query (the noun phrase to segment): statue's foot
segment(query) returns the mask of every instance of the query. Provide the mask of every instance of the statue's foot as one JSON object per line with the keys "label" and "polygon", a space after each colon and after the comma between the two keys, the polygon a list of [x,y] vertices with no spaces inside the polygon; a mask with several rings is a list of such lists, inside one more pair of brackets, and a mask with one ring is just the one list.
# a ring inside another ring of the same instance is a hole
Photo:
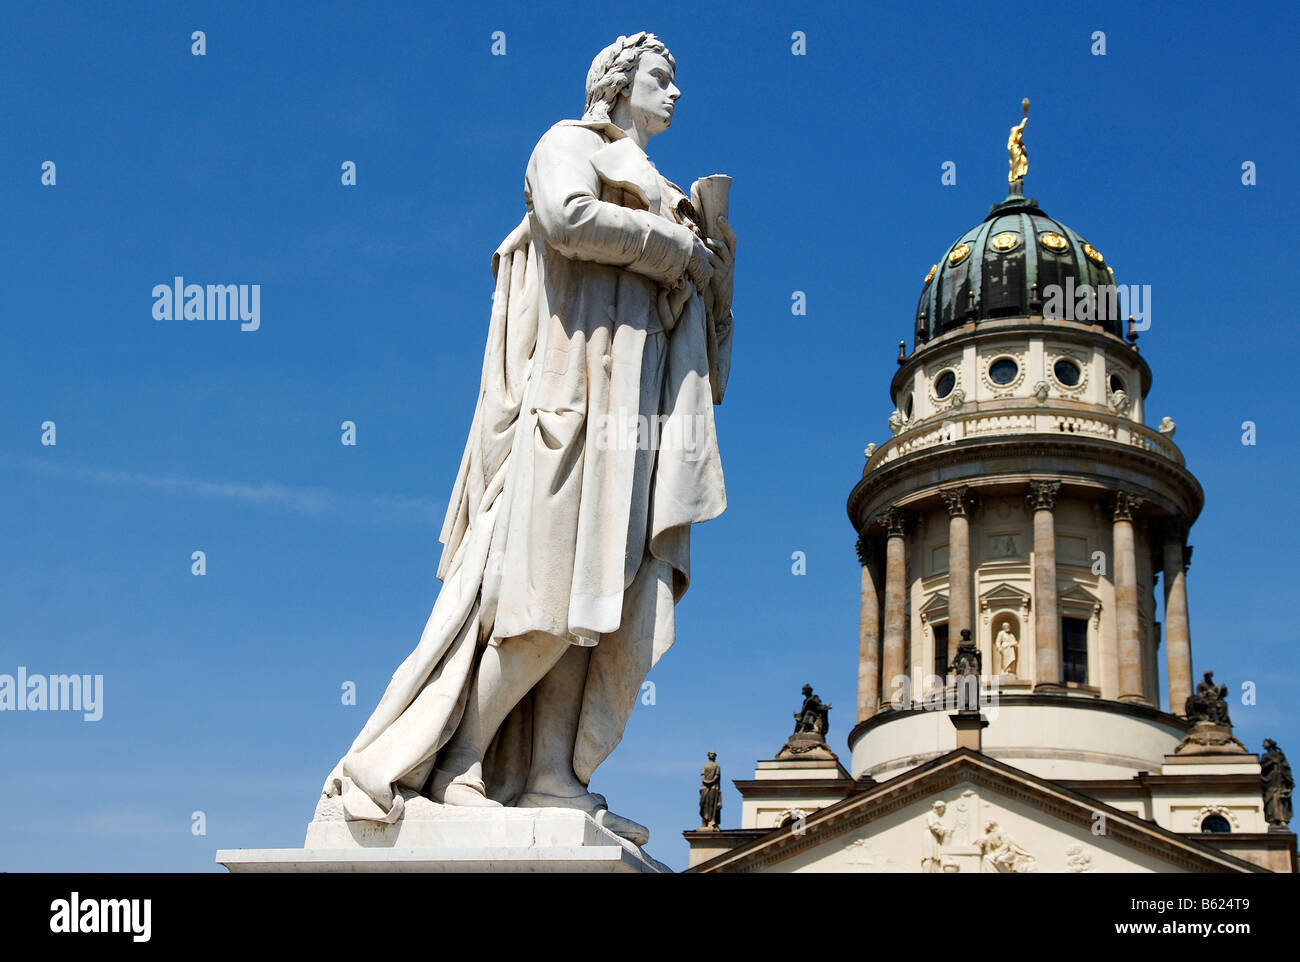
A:
{"label": "statue's foot", "polygon": [[502,804],[487,797],[485,784],[482,779],[470,773],[457,774],[437,768],[430,786],[430,794],[434,801],[449,805],[467,807],[501,807]]}
{"label": "statue's foot", "polygon": [[597,812],[594,817],[597,823],[608,830],[638,846],[643,846],[649,841],[649,833],[648,828],[624,817],[615,814],[606,809],[602,809]]}
{"label": "statue's foot", "polygon": [[646,827],[609,811],[604,796],[590,792],[574,795],[555,795],[538,792],[527,792],[515,802],[515,806],[521,808],[560,808],[575,809],[587,813],[601,826],[639,846],[645,845],[649,838],[649,832]]}

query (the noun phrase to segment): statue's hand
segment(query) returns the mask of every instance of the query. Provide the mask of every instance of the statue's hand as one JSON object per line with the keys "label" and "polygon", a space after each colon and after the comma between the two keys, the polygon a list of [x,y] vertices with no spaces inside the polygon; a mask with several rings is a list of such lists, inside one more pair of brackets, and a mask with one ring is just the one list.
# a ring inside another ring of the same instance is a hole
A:
{"label": "statue's hand", "polygon": [[733,272],[737,238],[735,233],[725,218],[720,217],[718,221],[721,238],[710,238],[705,242],[710,252],[710,263],[713,269],[709,292],[710,305],[714,316],[724,314],[730,310],[733,293]]}
{"label": "statue's hand", "polygon": [[706,289],[713,274],[714,268],[710,260],[711,252],[704,242],[696,238],[694,243],[690,259],[686,268],[686,273],[694,283],[697,289],[702,290]]}

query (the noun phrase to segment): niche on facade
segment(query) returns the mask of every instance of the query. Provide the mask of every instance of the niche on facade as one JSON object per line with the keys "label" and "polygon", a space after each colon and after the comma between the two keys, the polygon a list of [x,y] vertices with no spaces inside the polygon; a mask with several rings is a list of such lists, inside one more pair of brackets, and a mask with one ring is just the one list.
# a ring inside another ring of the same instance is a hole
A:
{"label": "niche on facade", "polygon": [[[1025,629],[1031,604],[1031,595],[1026,591],[1013,585],[1003,582],[982,593],[979,598],[980,620],[980,644],[988,659],[987,666],[991,673],[1012,675],[1017,678],[1024,678],[1023,660],[1024,654],[1028,649]],[[1004,624],[1011,625],[1008,630],[1015,640],[1014,661],[1010,671],[1004,671],[1003,654],[1011,655],[1005,640],[1001,652],[998,647],[998,636],[1002,633]]]}

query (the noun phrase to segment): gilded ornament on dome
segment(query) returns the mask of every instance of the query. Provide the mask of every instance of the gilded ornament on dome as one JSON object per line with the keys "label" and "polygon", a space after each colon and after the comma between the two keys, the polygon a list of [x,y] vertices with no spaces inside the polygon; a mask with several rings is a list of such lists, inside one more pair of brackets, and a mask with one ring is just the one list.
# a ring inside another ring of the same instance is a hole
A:
{"label": "gilded ornament on dome", "polygon": [[1009,251],[1017,247],[1020,241],[1019,235],[1013,232],[1001,232],[993,237],[990,242],[990,246],[995,250],[1003,252]]}
{"label": "gilded ornament on dome", "polygon": [[954,266],[962,262],[969,254],[971,249],[969,245],[963,242],[959,244],[952,250],[948,256],[948,261],[950,266]]}
{"label": "gilded ornament on dome", "polygon": [[1010,166],[1008,177],[1009,184],[1014,184],[1022,183],[1027,173],[1028,167],[1027,153],[1023,140],[1023,133],[1027,123],[1029,101],[1026,97],[1022,102],[1022,107],[1024,114],[1024,119],[1010,130],[1007,146]]}
{"label": "gilded ornament on dome", "polygon": [[1061,252],[1066,250],[1068,246],[1068,242],[1065,237],[1058,233],[1049,231],[1041,234],[1039,239],[1043,246],[1054,252]]}
{"label": "gilded ornament on dome", "polygon": [[1100,252],[1096,250],[1093,246],[1087,243],[1083,243],[1083,249],[1088,258],[1100,265],[1104,263],[1104,259]]}
{"label": "gilded ornament on dome", "polygon": [[932,281],[937,271],[937,264],[931,267],[925,278],[923,284],[928,285]]}

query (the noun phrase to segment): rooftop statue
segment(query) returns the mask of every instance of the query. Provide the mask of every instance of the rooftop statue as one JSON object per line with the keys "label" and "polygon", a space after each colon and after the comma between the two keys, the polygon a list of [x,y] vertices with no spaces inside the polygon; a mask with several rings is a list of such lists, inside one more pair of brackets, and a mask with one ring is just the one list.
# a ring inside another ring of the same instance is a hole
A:
{"label": "rooftop statue", "polygon": [[1263,745],[1265,751],[1260,760],[1265,816],[1270,828],[1276,830],[1286,830],[1293,813],[1291,798],[1294,787],[1294,780],[1290,766],[1285,756],[1274,740],[1265,738]]}
{"label": "rooftop statue", "polygon": [[1227,687],[1213,682],[1213,671],[1206,671],[1202,680],[1198,682],[1195,692],[1187,698],[1185,705],[1185,716],[1189,722],[1205,721],[1220,725],[1230,726],[1227,704]]}
{"label": "rooftop statue", "polygon": [[1024,117],[1019,124],[1011,128],[1007,145],[1010,168],[1008,178],[1010,184],[1022,183],[1027,174],[1028,166],[1027,153],[1023,140],[1023,133],[1027,124],[1029,101],[1026,97],[1022,102]]}
{"label": "rooftop statue", "polygon": [[815,693],[811,685],[805,685],[802,690],[804,701],[800,711],[794,714],[796,721],[794,734],[813,734],[821,736],[823,740],[829,729],[829,712],[832,706],[824,703]]}
{"label": "rooftop statue", "polygon": [[721,789],[721,769],[716,760],[716,753],[711,750],[708,754],[708,761],[704,766],[701,773],[700,802],[701,830],[718,830],[722,806]]}

